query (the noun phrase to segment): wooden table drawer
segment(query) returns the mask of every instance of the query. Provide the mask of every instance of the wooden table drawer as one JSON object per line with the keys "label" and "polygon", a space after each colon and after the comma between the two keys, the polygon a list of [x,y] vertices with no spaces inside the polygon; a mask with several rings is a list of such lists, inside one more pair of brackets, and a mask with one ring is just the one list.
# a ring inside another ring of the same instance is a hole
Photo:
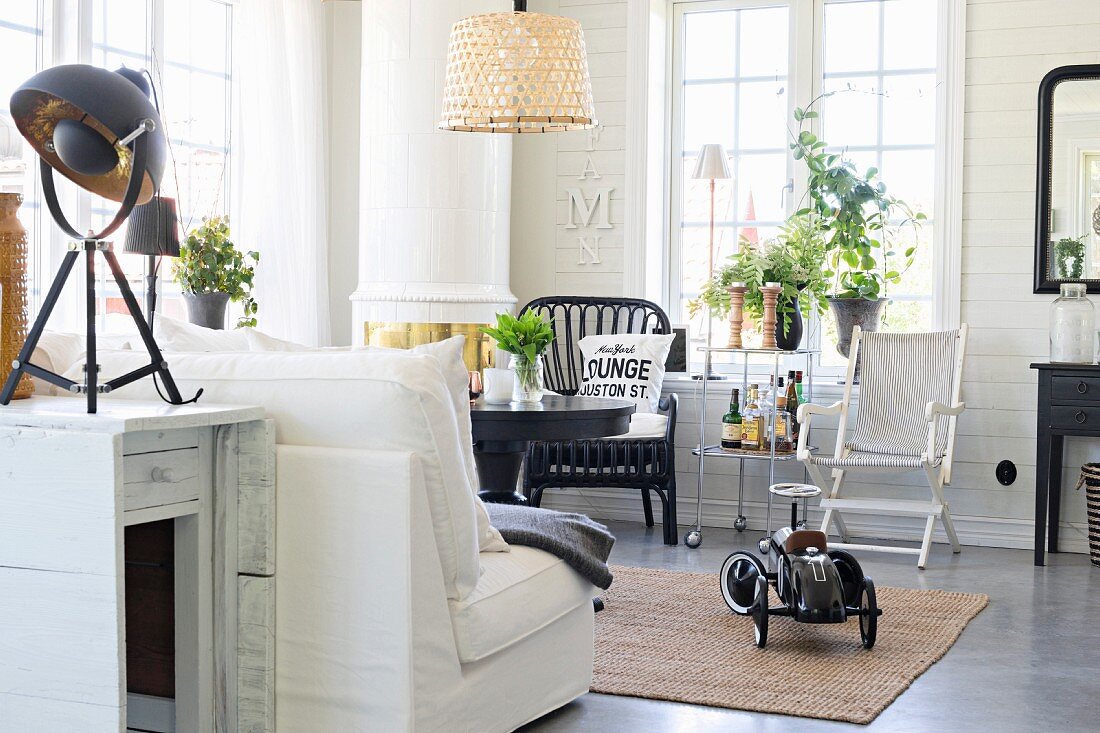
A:
{"label": "wooden table drawer", "polygon": [[1084,376],[1052,376],[1052,402],[1081,401],[1100,402],[1100,377]]}
{"label": "wooden table drawer", "polygon": [[1051,427],[1055,429],[1086,430],[1096,431],[1100,429],[1100,406],[1088,406],[1056,405],[1051,407]]}
{"label": "wooden table drawer", "polygon": [[183,502],[198,499],[200,491],[199,451],[196,447],[184,449],[128,455],[123,458],[124,507],[126,511]]}

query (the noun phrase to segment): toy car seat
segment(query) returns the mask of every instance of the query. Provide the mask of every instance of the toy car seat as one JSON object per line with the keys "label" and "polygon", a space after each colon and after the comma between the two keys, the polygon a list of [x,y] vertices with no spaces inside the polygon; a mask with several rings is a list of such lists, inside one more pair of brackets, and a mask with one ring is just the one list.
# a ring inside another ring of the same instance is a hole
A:
{"label": "toy car seat", "polygon": [[823,554],[827,552],[827,538],[824,532],[816,530],[796,530],[789,535],[784,542],[784,551],[789,554],[804,550],[809,547],[815,547],[819,552]]}

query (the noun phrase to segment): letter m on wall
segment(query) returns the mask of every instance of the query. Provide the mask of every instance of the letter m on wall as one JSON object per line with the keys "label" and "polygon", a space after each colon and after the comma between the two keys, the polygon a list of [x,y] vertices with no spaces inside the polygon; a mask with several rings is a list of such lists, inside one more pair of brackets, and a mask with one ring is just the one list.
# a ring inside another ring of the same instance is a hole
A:
{"label": "letter m on wall", "polygon": [[599,229],[608,229],[612,228],[609,218],[610,195],[613,190],[612,186],[595,189],[591,204],[580,188],[567,188],[569,198],[567,228],[574,229],[578,227],[576,221],[579,217],[582,226],[590,226],[594,215],[598,212],[595,227]]}

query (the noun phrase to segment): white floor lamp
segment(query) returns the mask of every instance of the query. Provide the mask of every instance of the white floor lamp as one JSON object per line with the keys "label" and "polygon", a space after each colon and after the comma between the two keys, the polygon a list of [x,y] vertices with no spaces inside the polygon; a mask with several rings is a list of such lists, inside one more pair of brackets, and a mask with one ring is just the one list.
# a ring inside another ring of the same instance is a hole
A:
{"label": "white floor lamp", "polygon": [[[726,152],[720,143],[704,144],[700,151],[696,166],[692,176],[693,179],[709,180],[710,198],[710,210],[708,260],[708,280],[713,277],[715,260],[714,240],[715,226],[715,181],[733,178],[728,165]],[[708,307],[707,318],[707,347],[711,346],[712,325],[713,317]]]}

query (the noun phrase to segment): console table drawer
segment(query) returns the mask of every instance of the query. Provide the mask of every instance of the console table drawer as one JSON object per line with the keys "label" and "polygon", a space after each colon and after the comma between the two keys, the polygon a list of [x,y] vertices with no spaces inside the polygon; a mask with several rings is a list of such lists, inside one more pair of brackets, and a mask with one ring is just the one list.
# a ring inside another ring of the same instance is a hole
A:
{"label": "console table drawer", "polygon": [[189,501],[198,499],[200,491],[199,467],[200,463],[198,448],[175,450],[128,455],[123,458],[124,509],[128,511]]}
{"label": "console table drawer", "polygon": [[1088,406],[1055,405],[1051,407],[1051,428],[1058,429],[1083,430],[1100,430],[1100,407]]}
{"label": "console table drawer", "polygon": [[1051,382],[1051,396],[1053,402],[1072,402],[1081,401],[1100,402],[1100,377],[1053,376]]}

